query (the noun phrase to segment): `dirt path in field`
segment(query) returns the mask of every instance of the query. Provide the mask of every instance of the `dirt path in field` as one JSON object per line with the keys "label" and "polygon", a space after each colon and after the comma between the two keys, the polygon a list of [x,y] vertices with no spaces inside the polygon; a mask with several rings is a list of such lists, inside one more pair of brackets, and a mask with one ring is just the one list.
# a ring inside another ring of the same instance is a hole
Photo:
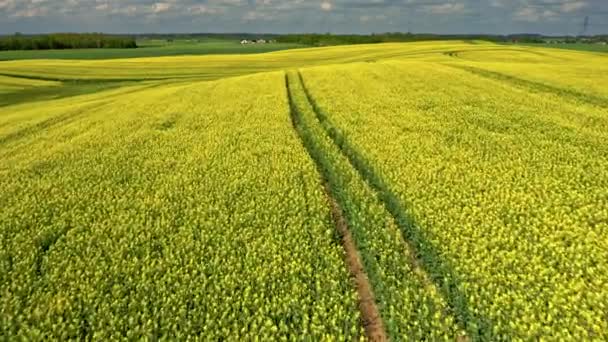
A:
{"label": "dirt path in field", "polygon": [[312,149],[311,141],[306,136],[306,129],[300,119],[300,114],[296,104],[293,101],[288,78],[286,74],[286,84],[288,100],[290,108],[290,114],[293,126],[304,146],[312,159],[315,163],[320,174],[324,185],[325,194],[334,224],[341,237],[342,246],[345,252],[345,261],[354,283],[358,298],[361,317],[366,336],[371,341],[388,341],[383,321],[376,303],[371,284],[365,272],[361,258],[357,250],[356,245],[349,228],[348,223],[343,214],[342,208],[333,196],[330,186],[323,171],[323,168]]}
{"label": "dirt path in field", "polygon": [[367,337],[372,341],[387,341],[384,325],[377,306],[371,285],[364,270],[362,262],[349,229],[348,224],[342,213],[342,211],[338,204],[330,194],[329,186],[325,183],[325,191],[335,225],[342,238],[342,245],[346,253],[345,260],[352,276],[354,280],[359,299],[359,307]]}

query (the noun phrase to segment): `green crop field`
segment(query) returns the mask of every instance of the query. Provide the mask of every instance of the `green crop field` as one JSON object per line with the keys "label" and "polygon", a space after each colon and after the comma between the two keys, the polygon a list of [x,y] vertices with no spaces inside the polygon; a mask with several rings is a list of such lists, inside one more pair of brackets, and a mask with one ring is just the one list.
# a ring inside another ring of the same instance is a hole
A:
{"label": "green crop field", "polygon": [[0,51],[0,61],[9,60],[44,59],[60,59],[67,60],[74,59],[87,60],[133,58],[190,55],[227,54],[245,54],[262,53],[297,48],[301,45],[283,43],[261,44],[241,45],[239,41],[235,38],[234,40],[220,39],[190,40],[180,39],[169,42],[165,40],[156,40],[152,39],[139,41],[137,49],[82,49],[46,50]]}
{"label": "green crop field", "polygon": [[450,41],[307,48],[257,54],[98,59],[41,59],[0,61],[0,340],[357,340],[450,341],[607,340],[608,332],[608,54],[478,42]]}

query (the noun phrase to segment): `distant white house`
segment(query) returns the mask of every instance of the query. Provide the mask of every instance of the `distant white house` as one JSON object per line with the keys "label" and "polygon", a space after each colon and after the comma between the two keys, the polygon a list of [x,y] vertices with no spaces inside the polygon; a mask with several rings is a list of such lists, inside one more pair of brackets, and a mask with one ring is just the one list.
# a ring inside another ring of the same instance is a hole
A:
{"label": "distant white house", "polygon": [[243,39],[245,40],[241,40],[241,44],[243,45],[250,44],[263,44],[270,43],[273,41],[267,41],[263,39],[259,39],[257,40],[255,39],[249,40]]}

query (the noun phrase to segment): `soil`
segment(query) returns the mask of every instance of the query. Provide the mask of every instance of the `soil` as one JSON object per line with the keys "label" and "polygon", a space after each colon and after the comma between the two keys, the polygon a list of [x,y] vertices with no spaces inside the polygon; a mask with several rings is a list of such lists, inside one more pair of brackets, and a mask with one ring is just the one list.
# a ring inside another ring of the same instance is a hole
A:
{"label": "soil", "polygon": [[345,260],[355,284],[359,300],[359,307],[365,331],[367,336],[370,341],[388,341],[385,331],[384,324],[375,301],[373,291],[363,267],[362,263],[347,222],[342,214],[342,210],[330,194],[329,190],[326,185],[326,192],[332,215],[335,225],[342,238],[342,244],[346,253]]}

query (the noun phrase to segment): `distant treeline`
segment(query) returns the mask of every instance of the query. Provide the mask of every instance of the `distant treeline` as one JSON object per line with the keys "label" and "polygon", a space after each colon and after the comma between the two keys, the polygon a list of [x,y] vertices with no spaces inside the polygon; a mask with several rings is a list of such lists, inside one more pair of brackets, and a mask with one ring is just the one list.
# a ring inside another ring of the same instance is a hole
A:
{"label": "distant treeline", "polygon": [[119,35],[110,35],[94,33],[81,34],[71,33],[60,34],[32,35],[27,35],[17,34],[9,36],[0,36],[0,50],[38,50],[61,49],[77,49],[100,48],[138,48],[134,37]]}
{"label": "distant treeline", "polygon": [[[280,36],[275,39],[282,43],[292,43],[316,46],[325,46],[347,44],[371,44],[376,43],[399,42],[431,41],[436,40],[479,40],[497,42],[542,43],[548,38],[555,38],[541,35],[533,34],[495,35],[449,35],[427,34],[399,33],[380,33],[382,34],[360,35],[345,35],[323,34],[289,34]],[[605,38],[599,35],[594,37],[562,37],[569,41],[592,40],[601,40]]]}

